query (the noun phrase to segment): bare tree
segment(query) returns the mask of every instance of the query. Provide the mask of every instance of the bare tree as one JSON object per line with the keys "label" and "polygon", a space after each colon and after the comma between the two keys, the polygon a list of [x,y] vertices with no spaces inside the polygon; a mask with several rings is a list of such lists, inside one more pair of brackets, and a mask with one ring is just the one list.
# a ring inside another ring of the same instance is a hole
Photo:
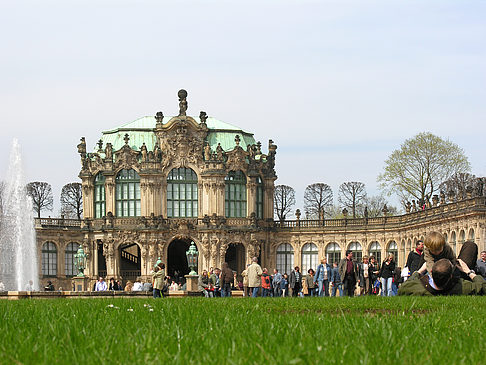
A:
{"label": "bare tree", "polygon": [[53,208],[53,198],[52,189],[50,184],[46,182],[31,182],[26,185],[27,193],[31,196],[34,210],[37,214],[38,219],[39,218],[42,210],[46,210],[51,211]]}
{"label": "bare tree", "polygon": [[340,185],[339,190],[338,200],[342,207],[346,208],[351,210],[353,218],[356,218],[359,208],[361,208],[366,198],[366,193],[365,184],[361,182],[345,182]]}
{"label": "bare tree", "polygon": [[80,183],[69,183],[64,185],[61,191],[60,201],[61,203],[61,211],[64,216],[70,217],[73,216],[78,218],[76,219],[81,219],[83,211],[82,186]]}
{"label": "bare tree", "polygon": [[324,216],[329,216],[330,211],[327,210],[332,207],[333,201],[333,194],[332,190],[330,186],[324,183],[314,183],[306,187],[304,194],[304,208],[306,212],[310,218],[318,218],[323,211]]}
{"label": "bare tree", "polygon": [[281,221],[285,220],[287,215],[291,212],[292,208],[295,204],[295,191],[292,187],[285,185],[276,185],[274,192],[274,207],[275,213],[279,220]]}
{"label": "bare tree", "polygon": [[439,188],[442,191],[447,195],[452,191],[457,199],[460,200],[465,199],[467,196],[466,192],[468,188],[473,188],[476,184],[476,176],[472,174],[468,173],[459,172],[454,174],[447,180],[442,183]]}
{"label": "bare tree", "polygon": [[[379,217],[383,216],[383,211],[385,204],[387,207],[387,216],[397,215],[399,212],[397,208],[389,204],[385,198],[381,195],[373,196],[365,198],[364,205],[366,206],[368,218],[372,218]],[[363,215],[365,215],[364,213],[363,211]]]}

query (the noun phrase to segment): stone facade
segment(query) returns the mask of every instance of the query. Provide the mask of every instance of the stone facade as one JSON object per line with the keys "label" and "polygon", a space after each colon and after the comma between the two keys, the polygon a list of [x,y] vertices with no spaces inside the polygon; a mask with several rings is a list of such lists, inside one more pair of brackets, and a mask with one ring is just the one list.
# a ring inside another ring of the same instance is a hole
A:
{"label": "stone facade", "polygon": [[[70,288],[72,284],[67,268],[71,257],[65,250],[71,242],[82,245],[88,257],[88,266],[84,273],[94,280],[99,275],[127,280],[140,276],[147,279],[158,257],[167,264],[169,270],[184,270],[184,252],[190,242],[194,242],[199,253],[199,270],[222,266],[223,261],[230,261],[230,266],[240,273],[253,256],[258,256],[262,264],[270,269],[278,267],[283,271],[294,265],[315,267],[319,258],[327,254],[331,261],[344,256],[344,251],[351,247],[363,255],[379,252],[382,258],[389,251],[396,251],[401,267],[415,242],[430,231],[437,230],[447,235],[449,243],[459,250],[465,239],[473,239],[481,249],[485,249],[486,229],[486,201],[484,196],[474,197],[458,202],[436,203],[428,209],[395,217],[360,219],[274,221],[273,196],[275,179],[275,158],[277,146],[270,139],[266,155],[262,152],[260,143],[253,143],[251,134],[232,128],[210,125],[206,113],[201,112],[198,121],[186,114],[187,105],[186,94],[179,92],[180,114],[164,123],[164,115],[159,111],[153,119],[153,127],[120,129],[109,136],[124,134],[122,146],[101,139],[95,152],[87,153],[84,137],[78,147],[82,168],[79,176],[82,182],[84,214],[84,220],[54,219],[36,219],[37,238],[40,261],[41,283],[52,280],[56,287]],[[173,171],[195,174],[190,189],[197,192],[187,201],[174,202],[172,189],[183,188],[168,178]],[[243,191],[235,190],[242,196],[230,204],[231,182],[239,178]],[[139,146],[131,145],[130,139],[140,141],[141,129],[146,137],[154,140],[146,140]],[[55,253],[44,252],[47,242],[54,243]],[[125,192],[122,186],[124,177],[128,181]],[[278,253],[280,247],[286,247],[286,254]],[[228,149],[228,137],[233,141]],[[50,260],[50,270],[44,261]],[[215,136],[222,139],[214,142]]]}

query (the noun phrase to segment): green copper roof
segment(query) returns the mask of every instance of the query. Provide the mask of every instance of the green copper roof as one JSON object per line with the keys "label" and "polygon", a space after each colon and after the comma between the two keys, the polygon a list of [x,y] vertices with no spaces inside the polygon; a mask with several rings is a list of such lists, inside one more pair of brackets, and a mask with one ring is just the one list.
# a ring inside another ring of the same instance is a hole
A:
{"label": "green copper roof", "polygon": [[[153,150],[156,142],[155,130],[156,122],[155,117],[150,116],[146,116],[113,129],[102,132],[103,148],[107,143],[111,143],[114,151],[118,150],[125,144],[124,139],[125,134],[129,133],[129,144],[133,150],[139,150],[144,142],[149,151]],[[224,151],[232,150],[236,145],[234,140],[236,135],[240,135],[240,146],[246,150],[247,146],[255,143],[252,133],[245,131],[238,127],[208,116],[206,123],[209,130],[207,140],[214,152],[219,142]],[[165,117],[164,120],[168,122],[173,117]],[[199,117],[193,117],[197,122]],[[97,145],[94,150],[97,151]]]}

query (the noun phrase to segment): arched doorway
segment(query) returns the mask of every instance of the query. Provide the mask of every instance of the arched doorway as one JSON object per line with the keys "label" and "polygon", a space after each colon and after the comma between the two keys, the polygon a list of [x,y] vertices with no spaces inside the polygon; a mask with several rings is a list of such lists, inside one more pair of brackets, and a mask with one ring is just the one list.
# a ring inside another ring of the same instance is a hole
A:
{"label": "arched doorway", "polygon": [[97,240],[97,264],[98,274],[96,275],[106,278],[107,274],[107,267],[105,257],[103,253],[103,244],[101,240]]}
{"label": "arched doorway", "polygon": [[118,249],[120,257],[120,274],[123,280],[123,285],[129,280],[133,282],[141,275],[141,260],[140,247],[135,243],[121,244]]}
{"label": "arched doorway", "polygon": [[245,268],[245,249],[243,245],[238,243],[234,244],[233,243],[228,245],[225,255],[225,262],[227,262],[231,270],[236,271],[237,275],[240,275]]}
{"label": "arched doorway", "polygon": [[175,239],[170,243],[168,247],[167,260],[167,274],[175,281],[179,283],[184,283],[185,281],[184,276],[189,274],[190,271],[188,265],[187,261],[186,252],[189,249],[191,241],[190,239]]}

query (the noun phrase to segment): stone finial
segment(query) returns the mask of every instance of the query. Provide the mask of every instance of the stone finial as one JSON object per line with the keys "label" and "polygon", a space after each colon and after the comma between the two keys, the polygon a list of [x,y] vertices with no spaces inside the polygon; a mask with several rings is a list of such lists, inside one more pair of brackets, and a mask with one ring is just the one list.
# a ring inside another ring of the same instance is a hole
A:
{"label": "stone finial", "polygon": [[186,90],[182,89],[178,91],[179,105],[179,116],[186,116],[186,112],[188,107],[187,99],[186,99],[188,94]]}
{"label": "stone finial", "polygon": [[412,209],[412,204],[408,201],[407,200],[405,207],[406,205],[406,213],[410,213]]}
{"label": "stone finial", "polygon": [[201,111],[199,116],[201,124],[206,124],[206,122],[208,118],[207,113],[203,111]]}
{"label": "stone finial", "polygon": [[128,145],[130,138],[129,139],[129,135],[127,132],[124,137],[125,145]]}
{"label": "stone finial", "polygon": [[259,140],[256,144],[256,150],[257,148],[256,153],[257,155],[261,155],[262,154],[261,149],[261,143]]}
{"label": "stone finial", "polygon": [[156,113],[155,118],[157,123],[163,123],[164,116],[162,112],[160,111]]}
{"label": "stone finial", "polygon": [[240,142],[240,137],[241,136],[237,135],[236,134],[235,139],[236,146],[239,146]]}
{"label": "stone finial", "polygon": [[298,221],[299,219],[300,221],[301,214],[300,209],[297,209],[295,213],[295,215]]}
{"label": "stone finial", "polygon": [[448,197],[449,203],[452,203],[453,202],[455,197],[455,193],[454,190],[450,190],[448,193]]}
{"label": "stone finial", "polygon": [[439,196],[436,194],[434,194],[432,198],[432,206],[434,207],[438,206],[439,200]]}
{"label": "stone finial", "polygon": [[346,218],[348,214],[348,211],[345,207],[342,211],[343,216]]}
{"label": "stone finial", "polygon": [[78,152],[81,156],[83,159],[86,155],[86,144],[85,137],[81,137],[80,142],[77,146]]}
{"label": "stone finial", "polygon": [[446,200],[445,193],[442,191],[440,191],[440,205],[442,205],[446,204]]}
{"label": "stone finial", "polygon": [[103,140],[101,139],[97,142],[98,146],[98,151],[101,152],[103,151]]}
{"label": "stone finial", "polygon": [[365,206],[364,211],[364,217],[367,218],[368,218],[369,214],[367,206]]}
{"label": "stone finial", "polygon": [[385,204],[382,210],[384,216],[385,216],[387,215],[389,211],[386,204]]}

